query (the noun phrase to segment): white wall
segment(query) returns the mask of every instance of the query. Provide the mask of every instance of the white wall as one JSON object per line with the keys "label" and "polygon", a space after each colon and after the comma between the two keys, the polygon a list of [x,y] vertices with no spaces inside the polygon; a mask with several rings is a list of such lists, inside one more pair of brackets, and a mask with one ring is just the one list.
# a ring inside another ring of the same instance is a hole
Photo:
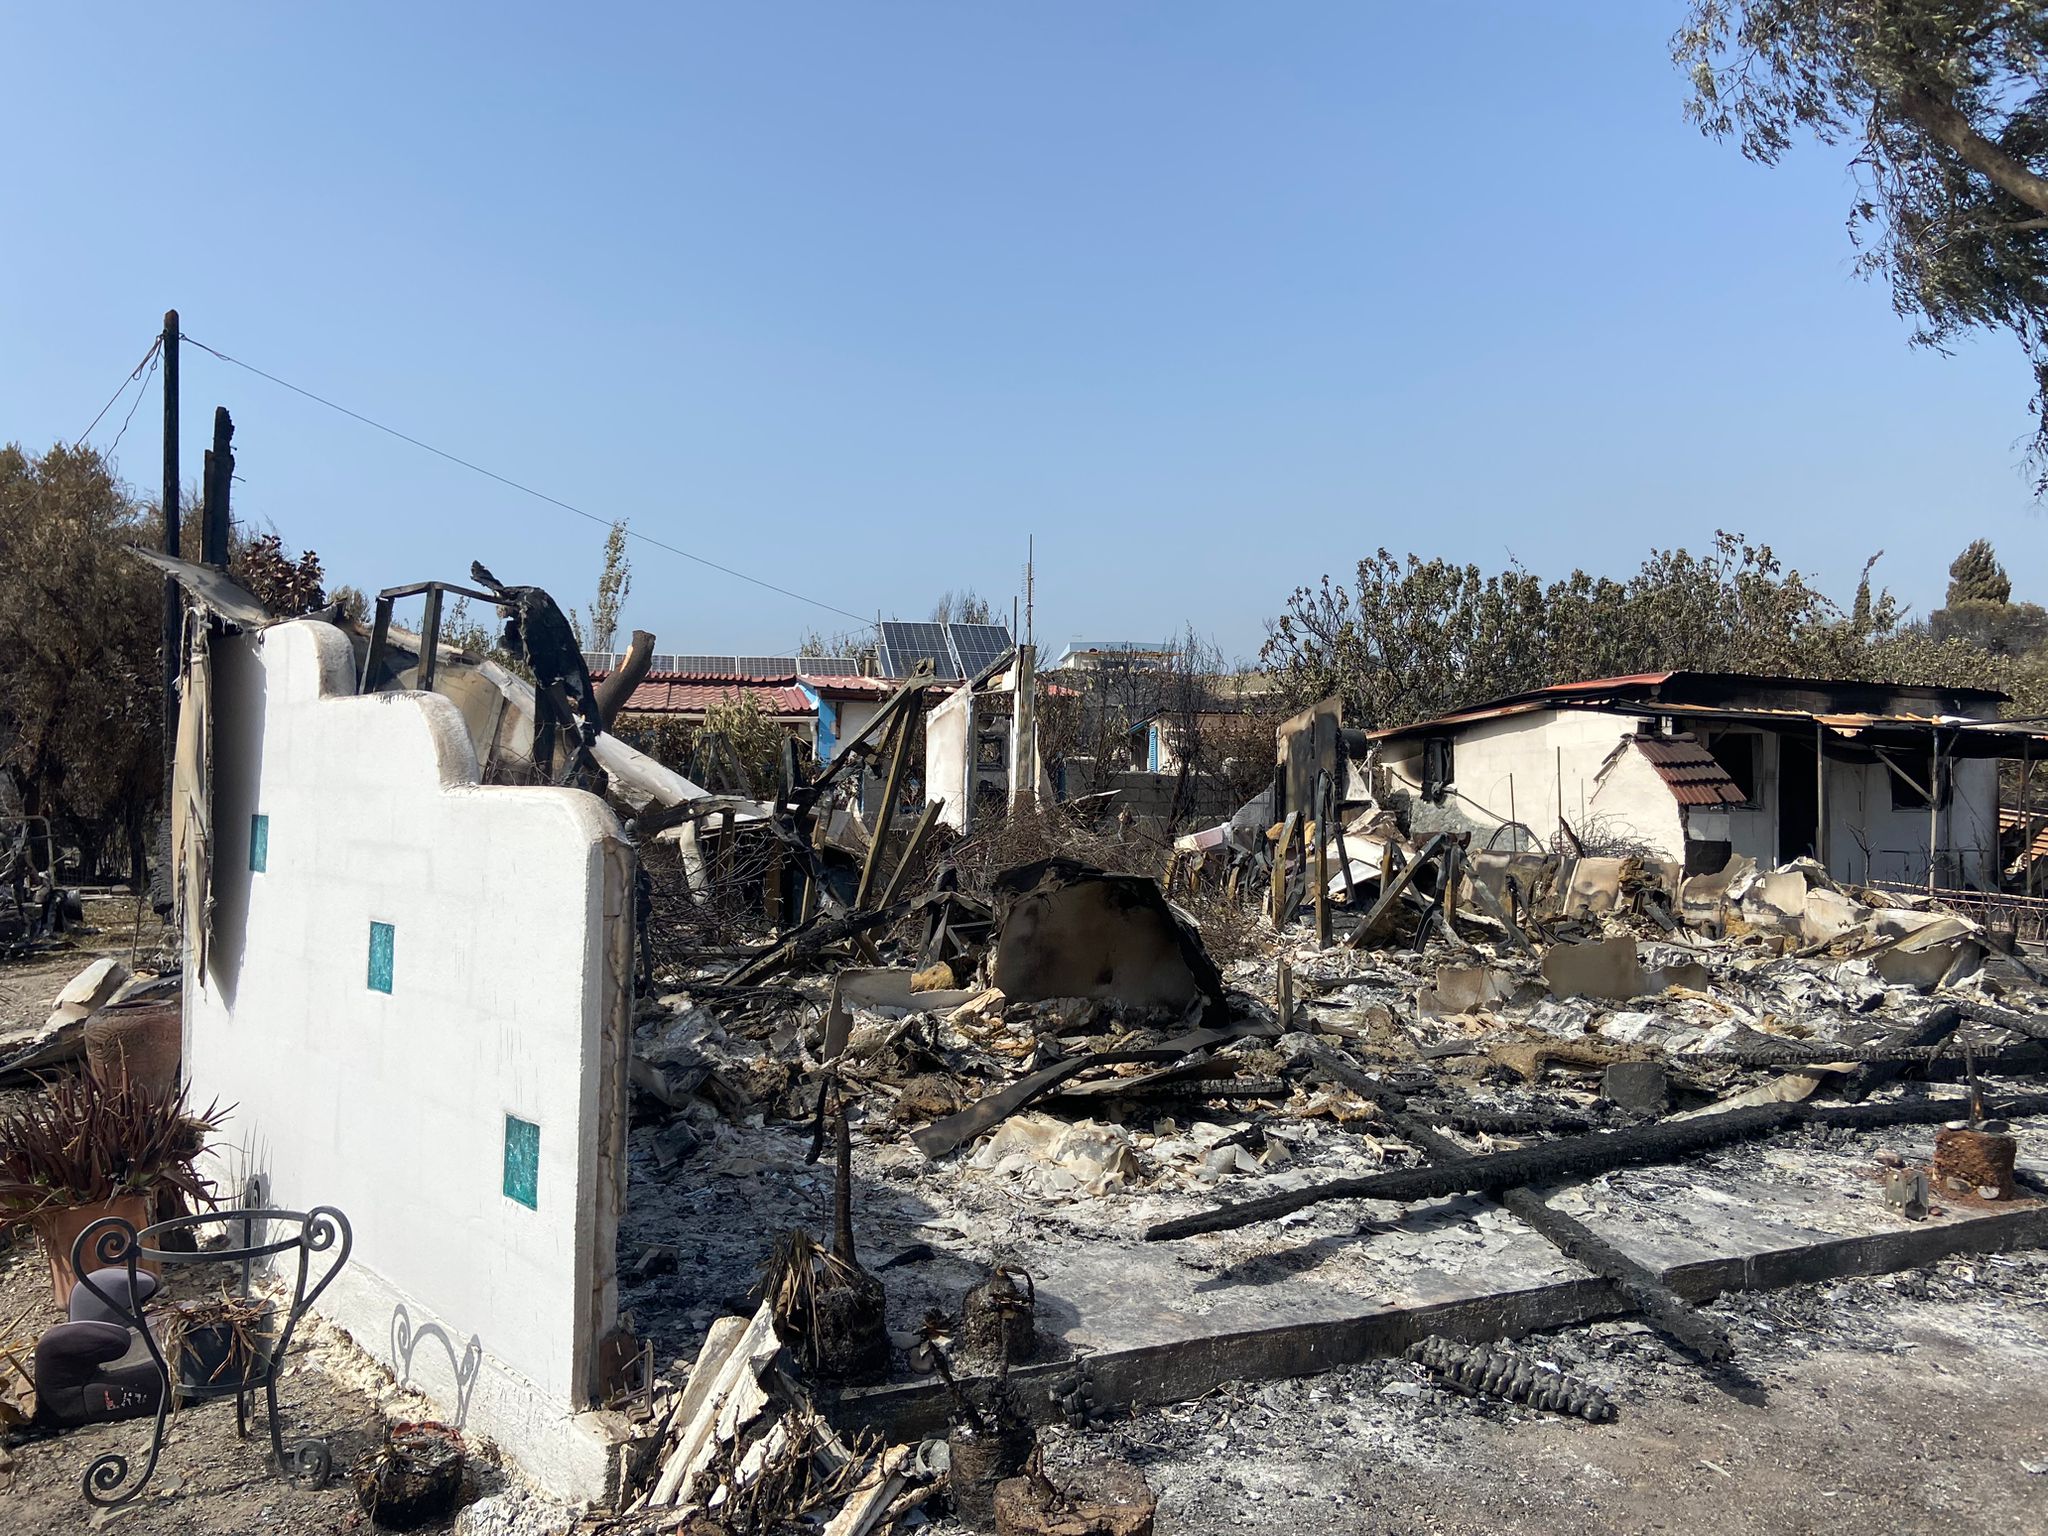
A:
{"label": "white wall", "polygon": [[[1600,786],[1599,771],[1619,740],[1637,729],[1635,717],[1591,710],[1545,710],[1462,726],[1456,736],[1454,771],[1455,805],[1479,821],[1518,819],[1545,842],[1557,829],[1561,793],[1563,816],[1577,829],[1587,817]],[[1395,745],[1404,757],[1387,761],[1391,774],[1413,792],[1419,792],[1423,752],[1419,737]]]}
{"label": "white wall", "polygon": [[[1605,816],[1680,859],[1684,842],[1675,802],[1640,753],[1624,754],[1602,784],[1600,769],[1618,741],[1638,729],[1637,717],[1592,710],[1549,710],[1471,724],[1456,735],[1453,804],[1482,825],[1515,816],[1546,842],[1556,828],[1561,781],[1564,816],[1578,829],[1589,813]],[[1830,759],[1825,777],[1826,865],[1835,878],[1860,883],[1876,880],[1925,882],[1928,839],[1927,809],[1892,809],[1891,774],[1883,765]],[[1941,810],[1940,835],[1944,880],[1956,878],[1949,852],[1957,850],[1964,881],[1995,883],[1996,762],[1957,760],[1951,804]],[[1687,828],[1694,839],[1728,838],[1735,854],[1752,857],[1765,869],[1780,863],[1781,737],[1763,731],[1757,734],[1755,803],[1725,810],[1725,832],[1716,813],[1692,810]],[[1385,763],[1396,783],[1419,794],[1423,750],[1419,738],[1394,744]],[[1853,750],[1850,742],[1830,737],[1831,750]],[[1701,723],[1692,729],[1701,737],[1718,728]]]}
{"label": "white wall", "polygon": [[1671,789],[1643,753],[1630,744],[1614,755],[1607,765],[1589,802],[1589,822],[1604,835],[1626,837],[1647,845],[1665,860],[1684,863],[1687,828],[1682,810]]}
{"label": "white wall", "polygon": [[957,688],[925,716],[925,791],[927,802],[944,801],[939,820],[956,831],[964,829],[970,812],[970,798],[967,792],[969,766],[968,745],[973,723],[973,697],[969,688]]}
{"label": "white wall", "polygon": [[[250,1172],[262,1174],[273,1206],[338,1206],[354,1225],[355,1255],[320,1308],[477,1434],[497,1440],[546,1485],[571,1498],[601,1494],[607,1463],[600,1423],[577,1416],[592,1403],[596,1341],[615,1324],[615,1234],[623,1194],[624,1062],[630,1011],[630,854],[602,802],[572,789],[480,787],[474,752],[456,706],[435,694],[350,695],[350,646],[338,629],[302,620],[213,643],[215,911],[206,975],[186,975],[185,1066],[196,1100],[234,1104],[222,1172],[232,1192]],[[539,1127],[535,1208],[506,1195],[507,1116]],[[370,986],[372,922],[393,927],[390,993]],[[267,868],[250,873],[251,814],[267,817]]]}
{"label": "white wall", "polygon": [[[1827,775],[1828,867],[1838,878],[1859,882],[1888,881],[1925,884],[1930,817],[1926,806],[1893,809],[1891,772],[1881,764],[1829,762]],[[1937,874],[1942,884],[1996,884],[1997,763],[1990,760],[1956,760],[1951,800],[1939,809]],[[1924,782],[1925,759],[1905,762],[1908,772]]]}

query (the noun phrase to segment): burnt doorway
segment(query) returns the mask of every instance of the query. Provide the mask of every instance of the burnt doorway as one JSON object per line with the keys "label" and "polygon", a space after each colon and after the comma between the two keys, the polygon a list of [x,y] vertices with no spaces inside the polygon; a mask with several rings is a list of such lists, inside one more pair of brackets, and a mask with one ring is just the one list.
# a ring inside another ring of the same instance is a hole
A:
{"label": "burnt doorway", "polygon": [[1778,739],[1778,859],[1781,864],[1800,857],[1817,856],[1819,801],[1817,782],[1817,749],[1810,740],[1781,734]]}

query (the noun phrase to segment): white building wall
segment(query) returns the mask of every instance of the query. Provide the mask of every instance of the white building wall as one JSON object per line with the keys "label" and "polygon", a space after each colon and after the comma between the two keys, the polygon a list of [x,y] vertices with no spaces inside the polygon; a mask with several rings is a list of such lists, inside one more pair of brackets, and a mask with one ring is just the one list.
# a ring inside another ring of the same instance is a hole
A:
{"label": "white building wall", "polygon": [[1620,837],[1646,845],[1665,860],[1683,863],[1685,856],[1686,825],[1682,810],[1672,792],[1650,761],[1631,745],[1614,757],[1588,803],[1589,816],[1574,828],[1584,834],[1590,829],[1602,837]]}
{"label": "white building wall", "polygon": [[[1927,806],[1893,808],[1892,775],[1883,765],[1830,762],[1827,776],[1828,868],[1838,878],[1864,884],[1871,881],[1922,884],[1926,881],[1930,826]],[[1941,884],[1996,885],[1997,762],[1990,760],[1955,760],[1951,798],[1938,812],[1938,878]],[[1924,779],[1925,759],[1907,771]]]}
{"label": "white building wall", "polygon": [[[1621,738],[1636,731],[1636,718],[1602,711],[1549,710],[1473,723],[1455,733],[1454,788],[1459,809],[1481,821],[1521,820],[1539,840],[1547,841],[1556,831],[1560,812],[1577,829],[1587,817],[1600,786],[1599,771]],[[1419,738],[1398,744],[1404,756],[1387,761],[1391,776],[1412,792],[1419,793],[1423,757]]]}
{"label": "white building wall", "polygon": [[[303,620],[213,643],[215,911],[205,972],[186,974],[185,1067],[196,1101],[234,1105],[217,1174],[230,1196],[258,1174],[274,1207],[337,1206],[353,1224],[355,1252],[319,1308],[469,1432],[496,1440],[545,1485],[567,1497],[599,1497],[608,1472],[606,1438],[590,1414],[597,1340],[615,1324],[615,1229],[623,1196],[624,1062],[630,1011],[630,856],[605,805],[578,790],[479,786],[474,751],[453,703],[416,692],[352,697],[350,644],[337,628]],[[373,985],[373,923],[391,928],[389,992]],[[524,1201],[524,1132],[507,1118],[539,1129],[530,1205]],[[265,868],[251,872],[252,817],[265,817]]]}
{"label": "white building wall", "polygon": [[[1691,812],[1682,824],[1675,800],[1641,754],[1625,754],[1602,785],[1600,768],[1621,739],[1638,731],[1639,717],[1595,710],[1553,710],[1472,723],[1455,731],[1453,804],[1482,825],[1517,818],[1544,842],[1556,831],[1559,808],[1577,830],[1592,816],[1608,816],[1678,860],[1686,834],[1699,841],[1726,837],[1734,852],[1770,869],[1780,862],[1783,799],[1782,736],[1771,731],[1756,731],[1754,800],[1750,805]],[[1828,759],[1826,770],[1823,843],[1829,872],[1842,881],[1924,883],[1927,874],[1928,813],[1925,807],[1893,809],[1890,772],[1881,764]],[[1951,801],[1939,814],[1942,881],[1996,884],[1997,763],[1990,761],[1956,760]],[[1418,795],[1423,757],[1419,738],[1399,743],[1384,764],[1395,783]],[[1691,727],[1696,736],[1744,729],[1700,723]],[[1796,771],[1812,776],[1812,758],[1801,757]],[[1848,741],[1830,736],[1833,750],[1850,750]]]}

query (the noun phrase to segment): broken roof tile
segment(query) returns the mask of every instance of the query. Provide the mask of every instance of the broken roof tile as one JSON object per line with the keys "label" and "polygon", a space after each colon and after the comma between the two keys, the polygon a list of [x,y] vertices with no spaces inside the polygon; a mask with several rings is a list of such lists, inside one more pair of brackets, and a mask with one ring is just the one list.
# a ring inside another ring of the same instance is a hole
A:
{"label": "broken roof tile", "polygon": [[1639,735],[1632,739],[1636,748],[1653,766],[1681,805],[1742,805],[1748,798],[1706,747],[1688,733],[1668,737]]}

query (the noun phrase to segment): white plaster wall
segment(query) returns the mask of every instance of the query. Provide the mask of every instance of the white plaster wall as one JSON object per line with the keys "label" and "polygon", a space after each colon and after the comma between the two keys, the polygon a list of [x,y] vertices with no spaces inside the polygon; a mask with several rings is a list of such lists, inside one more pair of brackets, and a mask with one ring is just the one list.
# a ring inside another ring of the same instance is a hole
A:
{"label": "white plaster wall", "polygon": [[[1599,770],[1620,739],[1636,730],[1635,718],[1601,711],[1547,710],[1469,725],[1456,732],[1454,787],[1459,808],[1480,818],[1519,819],[1540,839],[1547,840],[1557,828],[1561,788],[1563,814],[1576,829],[1585,818],[1599,785]],[[1423,754],[1420,740],[1400,744],[1404,757],[1389,760],[1390,773],[1412,791],[1418,792]]]}
{"label": "white plaster wall", "polygon": [[972,697],[970,690],[959,687],[925,717],[925,791],[927,802],[944,800],[939,820],[956,831],[965,828],[971,802],[967,792],[968,752]]}
{"label": "white plaster wall", "polygon": [[[1843,880],[1925,882],[1930,816],[1926,807],[1893,809],[1891,772],[1881,764],[1830,762],[1826,779],[1829,871]],[[1951,800],[1939,810],[1938,844],[1942,880],[1996,884],[1997,763],[1989,760],[1956,760]],[[1915,777],[1925,777],[1923,761]]]}
{"label": "white plaster wall", "polygon": [[[479,787],[474,752],[456,706],[433,694],[350,695],[350,647],[338,629],[306,620],[215,643],[216,913],[207,974],[186,976],[185,1064],[195,1098],[233,1104],[222,1171],[232,1192],[251,1171],[264,1175],[272,1205],[339,1207],[354,1225],[355,1255],[321,1309],[482,1434],[498,1439],[541,1480],[568,1496],[595,1496],[606,1472],[601,1438],[575,1416],[590,1404],[596,1339],[615,1323],[614,1247],[622,1191],[623,1053],[629,1006],[614,930],[629,920],[630,859],[602,802],[572,789]],[[536,1209],[504,1194],[506,1115],[540,1127]],[[368,986],[371,921],[394,925],[392,991]],[[251,813],[268,817],[267,869],[248,871]],[[456,1379],[465,1356],[476,1362],[467,1390]]]}
{"label": "white plaster wall", "polygon": [[[1555,831],[1560,784],[1565,816],[1578,828],[1587,810],[1608,811],[1636,826],[1639,834],[1682,857],[1683,832],[1654,806],[1645,776],[1657,778],[1640,754],[1627,754],[1620,784],[1603,792],[1598,771],[1618,741],[1638,728],[1634,717],[1598,711],[1556,710],[1472,724],[1456,736],[1454,786],[1457,805],[1480,821],[1516,816],[1543,840]],[[1928,838],[1927,809],[1892,810],[1889,772],[1881,765],[1829,760],[1825,779],[1827,868],[1839,879],[1925,881]],[[1939,847],[1965,851],[1963,878],[1995,884],[1996,763],[1958,759],[1951,805],[1942,808]],[[1724,832],[1693,811],[1692,836],[1701,839],[1727,837],[1734,851],[1769,869],[1779,864],[1780,736],[1758,731],[1754,806],[1726,808]],[[1395,782],[1419,794],[1423,750],[1418,740],[1401,744],[1385,765]]]}
{"label": "white plaster wall", "polygon": [[1647,845],[1666,861],[1683,862],[1686,828],[1681,808],[1668,785],[1642,752],[1630,745],[1611,761],[1589,801],[1589,820],[1605,835],[1626,837]]}
{"label": "white plaster wall", "polygon": [[[837,710],[834,753],[840,750],[870,723],[887,700],[863,700],[828,701]],[[879,807],[882,786],[879,775],[870,769],[862,772],[861,811],[870,816]]]}
{"label": "white plaster wall", "polygon": [[[1772,733],[1756,732],[1754,802],[1750,805],[1727,808],[1727,835],[1733,855],[1753,858],[1760,868],[1768,869],[1777,866],[1777,788],[1779,780],[1778,737]],[[1722,728],[1710,724],[1701,724],[1694,732],[1703,739]]]}

